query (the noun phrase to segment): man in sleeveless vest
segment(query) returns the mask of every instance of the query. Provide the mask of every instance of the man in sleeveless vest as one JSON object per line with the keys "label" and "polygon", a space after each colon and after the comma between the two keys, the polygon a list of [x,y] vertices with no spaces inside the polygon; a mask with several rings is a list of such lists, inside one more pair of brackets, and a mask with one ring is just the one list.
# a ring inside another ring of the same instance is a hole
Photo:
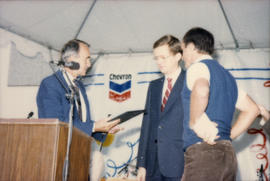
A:
{"label": "man in sleeveless vest", "polygon": [[[202,28],[191,28],[184,36],[181,46],[183,50],[183,59],[187,68],[187,73],[183,89],[181,94],[184,107],[184,132],[183,136],[185,155],[185,166],[182,181],[225,181],[236,180],[237,164],[236,156],[232,146],[231,141],[246,130],[260,113],[259,109],[255,102],[243,91],[238,88],[234,77],[215,60],[210,56],[214,50],[214,37],[210,32]],[[235,108],[239,109],[240,113],[235,123],[231,126],[232,121]]]}
{"label": "man in sleeveless vest", "polygon": [[147,98],[145,107],[147,112],[144,116],[142,124],[137,160],[138,173],[137,180],[142,181],[179,181],[182,176],[184,165],[184,159],[182,135],[183,129],[183,109],[181,99],[181,91],[183,86],[185,73],[178,64],[182,56],[182,53],[180,41],[176,38],[170,35],[165,35],[155,42],[153,46],[153,50],[154,58],[160,70],[164,74],[161,78],[151,81],[148,90]]}

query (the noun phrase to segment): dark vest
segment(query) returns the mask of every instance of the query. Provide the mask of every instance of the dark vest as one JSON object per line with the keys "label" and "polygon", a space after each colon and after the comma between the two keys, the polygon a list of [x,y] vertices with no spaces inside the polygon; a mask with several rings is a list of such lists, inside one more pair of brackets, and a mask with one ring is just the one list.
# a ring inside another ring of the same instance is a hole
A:
{"label": "dark vest", "polygon": [[[238,94],[237,85],[235,80],[233,76],[216,61],[214,60],[203,60],[200,62],[206,64],[209,70],[210,74],[210,92],[208,105],[205,112],[208,116],[210,120],[216,122],[218,125],[218,135],[221,137],[217,140],[230,140],[231,123],[235,109],[235,105],[237,100]],[[190,99],[191,91],[187,87],[186,78],[182,92],[182,99],[184,107],[184,131],[183,135],[184,145],[184,150],[189,146],[194,144],[198,142],[202,142],[202,139],[197,136],[194,131],[189,128],[190,110]]]}

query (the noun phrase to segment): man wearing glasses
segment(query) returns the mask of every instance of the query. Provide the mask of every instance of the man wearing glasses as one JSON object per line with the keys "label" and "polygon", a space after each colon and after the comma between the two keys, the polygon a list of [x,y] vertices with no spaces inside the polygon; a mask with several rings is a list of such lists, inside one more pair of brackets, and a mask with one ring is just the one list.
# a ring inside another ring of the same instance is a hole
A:
{"label": "man wearing glasses", "polygon": [[182,137],[183,123],[183,110],[181,100],[181,92],[183,85],[185,73],[179,65],[180,60],[182,56],[182,52],[179,40],[171,35],[165,35],[155,42],[153,46],[153,50],[154,58],[160,70],[164,75],[164,76],[156,80],[151,81],[149,85],[145,109],[147,113],[144,116],[142,124],[137,161],[138,173],[137,180],[142,181],[164,181],[168,180],[173,181],[180,181],[183,172],[184,158]]}
{"label": "man wearing glasses", "polygon": [[[63,67],[58,71],[52,75],[46,78],[41,82],[37,96],[38,114],[39,118],[56,118],[60,120],[68,123],[69,119],[73,119],[73,125],[82,131],[100,141],[104,141],[105,137],[99,132],[109,132],[114,133],[120,130],[116,126],[120,120],[116,120],[111,122],[107,122],[107,119],[96,121],[91,120],[90,113],[90,108],[85,88],[80,80],[76,79],[81,76],[85,76],[87,70],[91,67],[89,46],[86,42],[79,40],[75,39],[67,42],[62,49],[61,54],[61,59],[64,63]],[[70,111],[71,103],[66,96],[66,94],[71,92],[71,90],[75,91],[76,98],[73,102],[74,106],[72,112],[72,118],[70,118]],[[65,66],[66,65],[72,65],[70,66]]]}

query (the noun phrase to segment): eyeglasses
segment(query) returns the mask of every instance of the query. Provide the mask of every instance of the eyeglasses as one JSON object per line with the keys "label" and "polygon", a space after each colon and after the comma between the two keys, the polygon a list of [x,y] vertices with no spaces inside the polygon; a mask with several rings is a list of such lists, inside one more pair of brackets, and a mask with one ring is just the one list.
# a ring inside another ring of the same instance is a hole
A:
{"label": "eyeglasses", "polygon": [[158,61],[156,60],[162,60],[163,61],[175,55],[169,55],[167,56],[160,56],[154,57],[154,60]]}

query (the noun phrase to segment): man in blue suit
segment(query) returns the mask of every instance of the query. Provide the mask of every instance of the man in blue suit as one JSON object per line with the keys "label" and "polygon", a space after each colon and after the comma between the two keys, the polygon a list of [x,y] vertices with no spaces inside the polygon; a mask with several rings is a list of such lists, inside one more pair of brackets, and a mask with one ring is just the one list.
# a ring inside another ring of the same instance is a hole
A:
{"label": "man in blue suit", "polygon": [[40,85],[37,97],[38,114],[39,118],[57,118],[60,120],[68,123],[70,118],[70,110],[71,104],[66,95],[66,94],[71,92],[71,90],[74,90],[76,99],[72,101],[74,104],[74,108],[72,112],[73,125],[85,133],[95,138],[100,141],[104,141],[105,137],[99,132],[107,132],[114,133],[120,130],[115,126],[118,124],[119,120],[111,122],[107,122],[108,119],[100,120],[95,122],[91,120],[90,113],[90,109],[88,100],[85,89],[82,83],[77,78],[85,75],[87,70],[91,66],[90,57],[89,45],[85,42],[80,40],[74,39],[76,40],[71,40],[65,44],[61,52],[61,58],[64,65],[59,71],[48,77],[43,80]]}
{"label": "man in blue suit", "polygon": [[138,173],[137,180],[142,181],[146,180],[149,181],[168,181],[166,180],[175,181],[180,181],[183,172],[184,164],[184,159],[182,135],[183,127],[183,111],[181,97],[181,91],[183,86],[185,73],[178,64],[182,56],[182,52],[180,43],[178,39],[170,35],[165,35],[155,42],[153,46],[153,55],[160,70],[165,76],[151,82],[148,91],[146,105],[146,109],[147,113],[144,116],[142,124],[137,160]]}

